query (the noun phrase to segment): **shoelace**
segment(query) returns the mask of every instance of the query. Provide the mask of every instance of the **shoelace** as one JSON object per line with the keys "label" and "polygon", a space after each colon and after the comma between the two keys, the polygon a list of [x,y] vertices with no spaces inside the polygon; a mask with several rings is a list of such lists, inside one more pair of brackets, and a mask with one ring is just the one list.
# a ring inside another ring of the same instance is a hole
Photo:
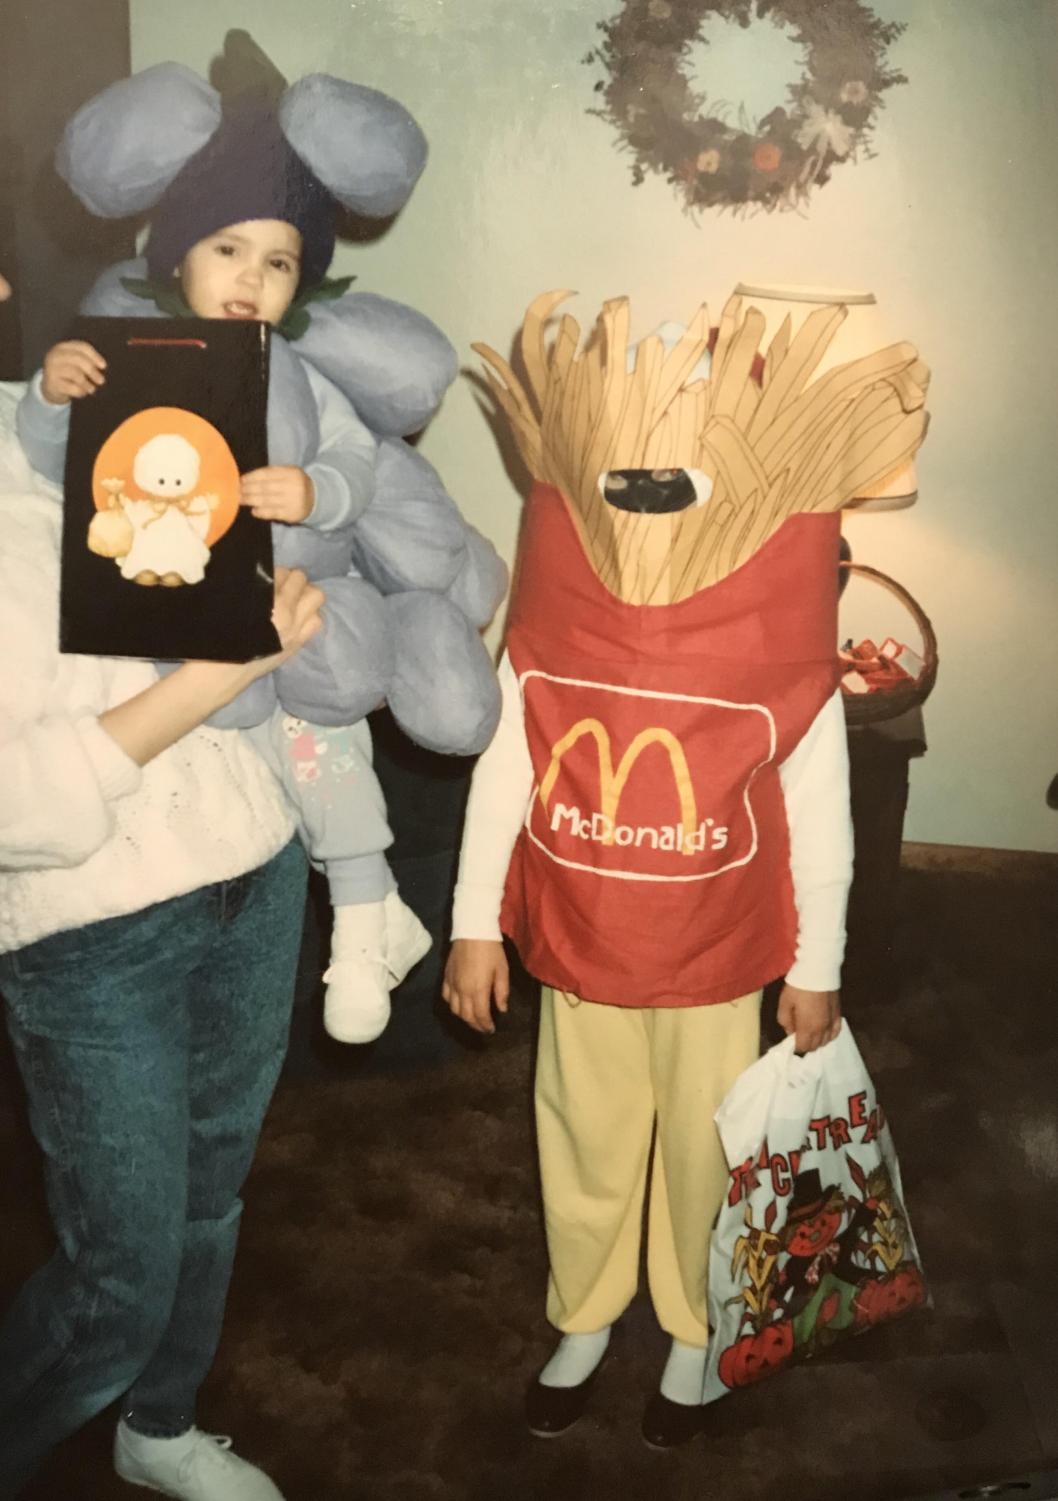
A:
{"label": "shoelace", "polygon": [[196,1461],[204,1454],[216,1460],[221,1454],[233,1450],[232,1436],[208,1434],[198,1429],[198,1440],[179,1467],[178,1478],[181,1484],[191,1478]]}

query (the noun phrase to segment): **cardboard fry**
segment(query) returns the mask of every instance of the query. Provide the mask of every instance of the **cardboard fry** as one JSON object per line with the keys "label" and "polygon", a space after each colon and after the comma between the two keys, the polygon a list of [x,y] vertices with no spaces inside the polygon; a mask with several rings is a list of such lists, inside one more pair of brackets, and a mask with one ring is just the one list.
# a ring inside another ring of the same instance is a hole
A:
{"label": "cardboard fry", "polygon": [[766,389],[773,378],[778,367],[784,359],[790,343],[792,326],[790,317],[788,313],[768,348],[765,358],[762,386]]}
{"label": "cardboard fry", "polygon": [[723,372],[730,344],[740,326],[742,302],[739,296],[729,298],[722,311],[718,334],[712,357],[712,372],[711,383],[715,392],[719,377]]}
{"label": "cardboard fry", "polygon": [[545,338],[545,331],[548,320],[559,305],[575,294],[569,290],[545,292],[535,299],[528,310],[523,325],[520,346],[522,357],[539,410],[543,409],[548,382],[548,362]]}
{"label": "cardboard fry", "polygon": [[657,395],[657,411],[664,412],[670,404],[707,351],[710,329],[708,306],[702,303],[681,339],[666,357]]}
{"label": "cardboard fry", "polygon": [[712,379],[713,393],[711,408],[713,415],[719,417],[732,416],[751,381],[751,370],[765,326],[764,316],[757,309],[751,308],[730,341],[722,366],[718,373],[714,370]]}
{"label": "cardboard fry", "polygon": [[838,307],[818,309],[808,317],[776,369],[764,393],[748,433],[752,441],[758,439],[781,412],[786,404],[800,394],[823,356],[827,347],[846,316],[845,308]]}

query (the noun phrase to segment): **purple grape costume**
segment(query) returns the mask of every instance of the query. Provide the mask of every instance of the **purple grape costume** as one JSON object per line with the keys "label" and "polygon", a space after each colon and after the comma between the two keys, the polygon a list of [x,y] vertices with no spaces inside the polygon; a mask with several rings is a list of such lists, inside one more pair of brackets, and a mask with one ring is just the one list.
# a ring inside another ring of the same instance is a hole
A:
{"label": "purple grape costume", "polygon": [[[231,704],[214,723],[226,728],[260,725],[277,709],[322,726],[352,725],[385,700],[402,729],[421,746],[446,753],[469,754],[485,748],[496,726],[500,700],[493,667],[479,634],[504,596],[507,571],[490,543],[463,519],[435,471],[404,439],[425,427],[457,372],[456,351],[431,321],[410,307],[366,291],[311,296],[329,263],[338,209],[384,219],[406,202],[426,162],[426,139],[404,106],[374,90],[325,75],[310,75],[288,88],[282,79],[233,102],[182,64],[159,64],[112,86],[84,106],[69,124],[58,155],[59,171],[90,210],[106,218],[145,213],[154,218],[146,257],[108,269],[87,296],[82,312],[116,316],[159,316],[161,309],[127,284],[152,272],[157,283],[194,240],[246,218],[284,217],[303,232],[303,294],[296,301],[300,326],[272,339],[268,419],[269,462],[309,469],[321,453],[321,434],[349,404],[370,439],[348,447],[329,445],[324,455],[344,498],[342,523],[324,531],[310,525],[272,527],[276,564],[301,568],[326,591],[325,629],[288,663]],[[197,222],[196,175],[230,168],[240,121],[246,149],[280,153],[289,210],[245,196],[263,175],[244,170],[222,183],[227,219]],[[21,433],[35,467],[61,483],[67,408],[57,410],[50,435]],[[175,221],[185,230],[182,243],[167,233]]]}

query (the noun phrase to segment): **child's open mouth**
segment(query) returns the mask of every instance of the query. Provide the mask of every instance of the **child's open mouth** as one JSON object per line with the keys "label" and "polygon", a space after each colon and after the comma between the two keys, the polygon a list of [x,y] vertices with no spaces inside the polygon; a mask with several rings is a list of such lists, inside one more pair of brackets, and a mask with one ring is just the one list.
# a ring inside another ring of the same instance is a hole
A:
{"label": "child's open mouth", "polygon": [[248,302],[233,301],[224,304],[224,312],[226,317],[233,318],[252,319],[257,316],[257,306]]}

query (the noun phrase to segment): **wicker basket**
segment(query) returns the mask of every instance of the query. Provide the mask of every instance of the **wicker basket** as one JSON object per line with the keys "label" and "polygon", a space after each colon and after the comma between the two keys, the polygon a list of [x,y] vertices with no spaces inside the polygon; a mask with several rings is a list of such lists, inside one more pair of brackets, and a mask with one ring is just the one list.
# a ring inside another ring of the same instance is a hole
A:
{"label": "wicker basket", "polygon": [[937,639],[930,620],[909,592],[894,580],[878,570],[859,563],[842,561],[839,566],[850,573],[873,581],[889,591],[902,603],[913,618],[921,634],[923,667],[917,678],[902,682],[890,689],[861,694],[843,693],[846,721],[849,726],[862,726],[890,719],[922,704],[933,690],[938,668]]}

